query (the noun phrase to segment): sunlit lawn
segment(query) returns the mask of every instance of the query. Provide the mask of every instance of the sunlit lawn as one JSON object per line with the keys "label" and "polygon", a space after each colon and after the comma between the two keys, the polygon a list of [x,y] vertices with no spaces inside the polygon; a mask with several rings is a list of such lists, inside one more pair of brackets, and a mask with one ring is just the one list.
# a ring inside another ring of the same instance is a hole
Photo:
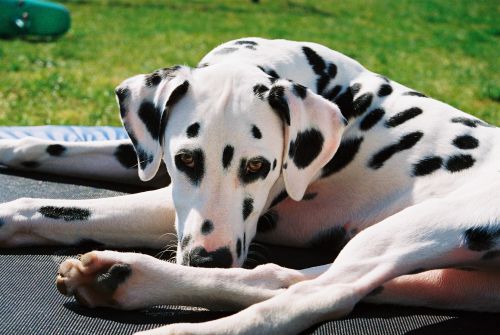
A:
{"label": "sunlit lawn", "polygon": [[60,1],[70,9],[72,16],[72,27],[69,33],[57,41],[49,43],[34,43],[21,40],[0,40],[0,125],[82,124],[87,125],[120,125],[112,89],[126,77],[139,73],[150,72],[157,68],[179,63],[194,65],[209,50],[224,41],[244,36],[256,36],[314,41],[321,43],[355,58],[368,68],[495,124],[499,125],[500,79],[500,19],[500,3],[496,1],[443,1],[439,0],[399,1],[380,0],[368,1],[260,1],[260,5],[247,1],[118,1]]}

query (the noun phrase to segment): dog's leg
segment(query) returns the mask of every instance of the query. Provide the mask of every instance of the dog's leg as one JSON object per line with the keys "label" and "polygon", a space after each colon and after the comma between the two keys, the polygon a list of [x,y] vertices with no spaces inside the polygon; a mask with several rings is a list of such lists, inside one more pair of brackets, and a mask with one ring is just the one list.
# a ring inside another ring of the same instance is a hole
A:
{"label": "dog's leg", "polygon": [[[297,283],[275,297],[252,306],[234,315],[210,322],[195,324],[174,324],[144,333],[151,334],[288,334],[295,333],[323,320],[342,317],[351,311],[355,304],[389,280],[419,270],[473,265],[485,268],[498,268],[499,258],[495,257],[500,247],[500,210],[496,193],[500,183],[494,180],[484,178],[443,198],[430,200],[410,207],[362,231],[349,242],[339,255],[329,270],[315,279]],[[494,292],[491,287],[485,286],[482,290]],[[492,310],[500,310],[500,306],[496,304]],[[500,278],[496,271],[497,280],[492,282],[497,283]],[[483,284],[492,283],[485,280]]]}
{"label": "dog's leg", "polygon": [[[132,145],[129,140],[92,141],[78,142],[53,141],[31,137],[27,137],[19,140],[0,140],[0,164],[16,169],[41,172],[67,176],[119,182],[124,183],[146,185],[138,179],[137,167],[137,159]],[[163,168],[159,175],[155,180],[160,186],[166,186],[169,181],[165,180],[166,172]]]}
{"label": "dog's leg", "polygon": [[176,242],[174,224],[175,214],[171,194],[171,187],[130,195],[108,198],[81,200],[38,199],[24,198],[0,204],[0,247],[12,247],[28,245],[74,244],[90,241],[117,247],[141,247],[164,248],[167,244]]}
{"label": "dog's leg", "polygon": [[104,306],[126,309],[138,308],[161,304],[174,304],[198,306],[213,309],[240,309],[275,296],[294,283],[316,277],[328,269],[329,265],[302,270],[287,269],[274,264],[265,264],[252,269],[233,268],[229,269],[188,267],[163,261],[147,255],[134,253],[123,253],[111,251],[93,251],[82,256],[80,260],[74,259],[67,260],[60,265],[57,286],[60,292],[66,295],[73,295],[83,304],[91,307]]}

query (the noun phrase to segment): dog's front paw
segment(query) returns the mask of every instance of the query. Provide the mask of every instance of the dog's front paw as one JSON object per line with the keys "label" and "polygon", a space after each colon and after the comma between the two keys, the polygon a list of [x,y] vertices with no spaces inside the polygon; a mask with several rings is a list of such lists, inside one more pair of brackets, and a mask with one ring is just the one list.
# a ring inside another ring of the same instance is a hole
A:
{"label": "dog's front paw", "polygon": [[60,265],[56,281],[56,285],[59,292],[67,296],[74,296],[77,301],[84,306],[91,307],[103,306],[124,309],[132,309],[144,306],[140,298],[140,283],[145,271],[144,266],[149,263],[148,259],[153,257],[134,253],[122,253],[110,251],[94,251],[83,255],[78,259],[70,259],[65,261]]}

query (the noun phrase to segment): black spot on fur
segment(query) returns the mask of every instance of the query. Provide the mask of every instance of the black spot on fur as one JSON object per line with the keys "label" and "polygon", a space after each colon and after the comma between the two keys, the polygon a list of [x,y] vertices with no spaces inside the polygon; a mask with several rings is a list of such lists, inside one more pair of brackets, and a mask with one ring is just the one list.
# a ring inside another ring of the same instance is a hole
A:
{"label": "black spot on fur", "polygon": [[371,169],[378,169],[382,167],[386,161],[390,159],[393,155],[399,152],[410,149],[412,147],[423,137],[423,132],[417,131],[402,136],[398,142],[390,145],[382,149],[373,156],[370,161],[368,165]]}
{"label": "black spot on fur", "polygon": [[366,131],[370,129],[375,125],[382,119],[385,114],[385,112],[383,108],[376,108],[368,113],[361,121],[359,125],[360,130]]}
{"label": "black spot on fur", "polygon": [[260,233],[265,233],[273,230],[276,228],[279,217],[278,212],[274,210],[270,210],[266,212],[266,213],[259,217],[257,224],[257,232]]}
{"label": "black spot on fur", "polygon": [[192,124],[187,128],[186,133],[188,138],[193,138],[198,136],[200,128],[200,124],[197,122]]}
{"label": "black spot on fur", "polygon": [[[212,252],[208,252],[202,247],[196,247],[190,251],[188,257],[190,266],[198,267],[219,268],[227,268],[231,267],[233,261],[231,253],[228,247],[223,247],[216,250]],[[185,260],[186,258],[182,259]],[[186,265],[186,263],[183,264]]]}
{"label": "black spot on fur", "polygon": [[361,89],[362,86],[361,83],[355,83],[349,88],[353,96],[357,95]]}
{"label": "black spot on fur", "polygon": [[185,249],[189,244],[192,238],[192,236],[188,234],[187,236],[186,234],[186,236],[182,238],[181,243],[181,250]]}
{"label": "black spot on fur", "polygon": [[326,66],[326,64],[323,58],[316,53],[315,51],[308,47],[304,46],[302,49],[307,59],[313,70],[316,74],[321,75],[325,72]]}
{"label": "black spot on fur", "polygon": [[47,206],[43,206],[37,211],[47,218],[56,219],[62,219],[65,221],[83,221],[88,220],[91,215],[91,211],[85,208],[71,207],[63,207]]}
{"label": "black spot on fur", "polygon": [[347,88],[344,92],[336,97],[334,101],[338,106],[340,109],[343,116],[348,119],[353,117],[354,112],[353,108],[353,95],[350,88]]}
{"label": "black spot on fur", "polygon": [[114,153],[115,158],[117,159],[122,166],[128,169],[129,168],[133,168],[137,166],[137,157],[134,149],[132,145],[130,144],[120,144],[116,149]]}
{"label": "black spot on fur", "polygon": [[258,44],[257,42],[248,40],[239,40],[234,43],[234,44],[239,45],[244,45],[257,46]]}
{"label": "black spot on fur", "polygon": [[148,151],[143,150],[141,146],[137,145],[135,148],[137,156],[138,156],[140,168],[144,170],[147,166],[148,165],[153,162],[154,157],[152,154],[147,152]]}
{"label": "black spot on fur", "polygon": [[39,162],[35,161],[23,161],[25,162],[21,162],[21,164],[23,167],[32,169],[37,168],[41,165]]}
{"label": "black spot on fur", "polygon": [[161,82],[162,78],[158,70],[154,72],[145,76],[145,86],[149,87],[153,87],[158,85]]}
{"label": "black spot on fur", "polygon": [[353,105],[353,112],[354,112],[352,116],[356,117],[357,116],[362,115],[370,106],[372,102],[373,98],[373,94],[371,93],[365,93],[360,96],[354,100]]}
{"label": "black spot on fur", "polygon": [[283,190],[273,199],[270,205],[270,209],[271,208],[275,206],[286,199],[287,197],[288,199],[288,194],[286,190]]}
{"label": "black spot on fur", "polygon": [[254,94],[260,99],[263,100],[265,95],[264,94],[270,89],[264,85],[260,84],[258,84],[254,86],[253,89]]}
{"label": "black spot on fur", "polygon": [[299,169],[303,169],[310,165],[314,160],[320,153],[323,147],[324,139],[320,131],[311,128],[304,131],[298,133],[296,139],[291,141],[289,148],[289,156],[295,164]]}
{"label": "black spot on fur", "polygon": [[54,156],[60,156],[66,151],[66,147],[62,145],[58,144],[52,144],[47,147],[46,151],[49,155]]}
{"label": "black spot on fur", "polygon": [[437,170],[441,168],[443,164],[443,160],[441,157],[435,156],[429,156],[422,159],[417,163],[413,165],[413,176],[422,176],[430,174]]}
{"label": "black spot on fur", "polygon": [[391,85],[387,84],[382,84],[378,92],[378,96],[381,97],[387,96],[391,94],[393,90]]}
{"label": "black spot on fur", "polygon": [[496,240],[500,238],[500,222],[496,222],[494,225],[488,226],[483,226],[471,228],[467,229],[464,234],[464,238],[467,246],[470,250],[477,251],[485,251],[494,247],[499,243],[495,243]]}
{"label": "black spot on fur", "polygon": [[232,53],[238,50],[238,48],[232,47],[227,47],[220,49],[214,52],[214,54],[218,54],[222,55],[223,54],[227,54]]}
{"label": "black spot on fur", "polygon": [[422,97],[426,98],[427,96],[419,92],[415,91],[407,91],[409,92],[405,92],[401,95],[413,96]]}
{"label": "black spot on fur", "polygon": [[130,96],[130,90],[127,88],[119,87],[115,89],[115,93],[118,99],[120,112],[121,117],[125,119],[127,112],[125,100]]}
{"label": "black spot on fur", "polygon": [[334,64],[329,62],[327,72],[329,77],[332,78],[336,77],[337,73],[337,66]]}
{"label": "black spot on fur", "polygon": [[257,139],[261,139],[262,138],[262,134],[260,130],[257,126],[253,125],[252,126],[252,131],[251,129],[253,137]]}
{"label": "black spot on fur", "polygon": [[361,144],[363,140],[363,136],[358,138],[352,138],[343,140],[340,145],[337,151],[331,160],[323,167],[322,172],[322,177],[327,177],[334,173],[338,172],[348,165],[354,158],[359,150]]}
{"label": "black spot on fur", "polygon": [[246,220],[253,210],[253,199],[251,198],[245,198],[243,202],[242,211],[243,220]]}
{"label": "black spot on fur", "polygon": [[307,88],[299,84],[295,83],[292,86],[294,94],[302,99],[305,99],[307,95]]}
{"label": "black spot on fur", "polygon": [[453,173],[456,172],[467,169],[473,166],[475,162],[475,159],[470,155],[465,155],[459,154],[461,155],[456,155],[449,157],[445,165],[446,169]]}
{"label": "black spot on fur", "polygon": [[337,85],[331,89],[323,94],[324,95],[322,96],[328,100],[332,101],[335,99],[342,89],[342,86],[338,85]]}
{"label": "black spot on fur", "polygon": [[278,160],[274,159],[272,169],[274,171],[276,167],[277,163],[277,161]]}
{"label": "black spot on fur", "polygon": [[[259,66],[257,67],[263,71],[263,72],[267,74],[272,78],[276,79],[280,78],[280,77],[275,70],[268,68],[264,68],[263,66]],[[271,81],[272,83],[274,82],[272,81]]]}
{"label": "black spot on fur", "polygon": [[237,257],[239,258],[241,257],[242,249],[242,243],[240,238],[238,238],[237,241],[236,245],[236,249]]}
{"label": "black spot on fur", "polygon": [[[165,110],[162,115],[158,129],[159,135],[164,135],[165,133],[167,122],[170,112],[171,108],[186,94],[189,88],[190,83],[186,80],[180,85],[175,88],[169,97],[165,105]],[[164,136],[160,136],[160,144],[163,145]]]}
{"label": "black spot on fur", "polygon": [[151,136],[155,140],[159,140],[160,118],[160,114],[157,110],[152,102],[148,101],[143,101],[139,108],[138,115],[139,117],[146,127]]}
{"label": "black spot on fur", "polygon": [[97,289],[104,292],[111,293],[115,291],[132,273],[132,269],[130,265],[126,264],[114,264],[105,272],[97,275],[96,279]]}
{"label": "black spot on fur", "polygon": [[417,107],[414,107],[398,113],[389,118],[385,123],[386,127],[395,127],[419,115],[423,113],[422,109],[421,109]]}
{"label": "black spot on fur", "polygon": [[214,226],[211,220],[205,220],[202,225],[201,229],[201,233],[204,235],[208,235],[209,234],[214,230]]}
{"label": "black spot on fur", "polygon": [[500,257],[500,250],[494,250],[486,253],[481,257],[481,260],[487,261],[490,260]]}
{"label": "black spot on fur", "polygon": [[226,169],[230,166],[233,157],[234,151],[234,147],[233,147],[230,145],[226,145],[223,151],[222,160],[223,168]]}
{"label": "black spot on fur", "polygon": [[487,127],[490,127],[490,125],[481,120],[468,118],[464,117],[454,117],[456,118],[452,118],[451,121],[453,123],[459,123],[472,128],[476,128],[478,124],[479,125]]}
{"label": "black spot on fur", "polygon": [[[186,174],[186,175],[192,183],[193,185],[197,186],[200,184],[205,172],[204,167],[204,152],[200,149],[196,149],[192,150],[186,150],[176,155],[174,160],[177,168],[181,171]],[[192,167],[187,166],[182,162],[181,157],[181,153],[188,153],[192,155],[194,162],[194,166]]]}
{"label": "black spot on fur", "polygon": [[309,246],[315,249],[319,249],[332,256],[332,258],[336,257],[348,242],[350,238],[349,237],[346,231],[343,227],[338,226],[327,229],[319,233],[309,242]]}
{"label": "black spot on fur", "polygon": [[303,196],[302,200],[306,200],[307,201],[312,200],[316,197],[318,193],[316,192],[312,192],[314,193],[307,193]]}
{"label": "black spot on fur", "polygon": [[477,148],[479,144],[479,142],[475,137],[468,135],[460,135],[462,136],[458,136],[452,141],[453,145],[461,149],[467,150]]}
{"label": "black spot on fur", "polygon": [[290,114],[289,107],[284,95],[284,87],[277,85],[271,88],[269,93],[268,98],[269,103],[273,109],[282,120],[288,125],[290,125]]}
{"label": "black spot on fur", "polygon": [[239,176],[240,181],[245,184],[251,183],[255,181],[260,178],[261,179],[265,179],[270,171],[271,165],[269,161],[263,157],[257,157],[253,159],[261,161],[262,165],[261,169],[256,172],[247,172],[246,166],[247,164],[247,159],[243,159],[240,161]]}
{"label": "black spot on fur", "polygon": [[378,287],[372,290],[367,296],[368,297],[375,296],[381,294],[383,292],[384,288],[383,286],[378,286]]}

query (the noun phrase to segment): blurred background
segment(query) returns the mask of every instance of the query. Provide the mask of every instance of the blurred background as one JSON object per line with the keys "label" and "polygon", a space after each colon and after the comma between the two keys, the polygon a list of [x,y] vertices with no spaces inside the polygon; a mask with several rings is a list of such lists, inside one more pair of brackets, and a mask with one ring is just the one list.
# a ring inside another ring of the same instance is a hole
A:
{"label": "blurred background", "polygon": [[247,36],[301,40],[317,42],[355,58],[367,68],[499,126],[500,82],[499,49],[500,27],[500,1],[496,0],[423,0],[323,1],[291,0],[232,1],[228,0],[168,1],[138,0],[69,0],[59,2],[69,9],[72,21],[70,32],[55,41],[39,42],[16,39],[0,40],[0,125],[43,125],[47,124],[120,125],[113,89],[125,78],[175,64],[184,64],[195,66],[205,53],[224,41]]}

